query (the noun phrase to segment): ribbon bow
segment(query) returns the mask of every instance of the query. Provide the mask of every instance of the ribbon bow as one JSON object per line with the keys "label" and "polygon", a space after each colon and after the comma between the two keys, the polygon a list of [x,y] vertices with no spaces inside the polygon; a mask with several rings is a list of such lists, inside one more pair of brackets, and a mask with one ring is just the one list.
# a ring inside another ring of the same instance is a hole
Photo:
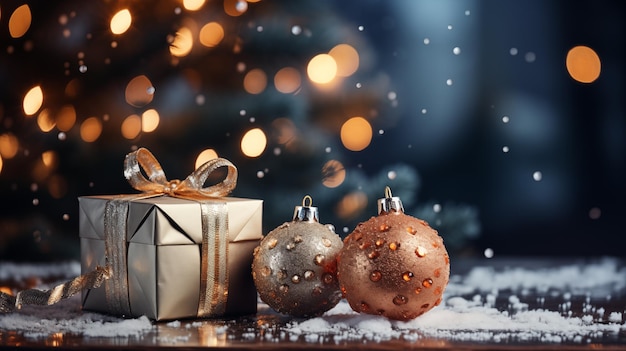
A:
{"label": "ribbon bow", "polygon": [[[124,166],[124,176],[133,188],[149,195],[157,195],[164,194],[174,197],[196,199],[204,199],[214,197],[219,197],[228,195],[236,186],[237,178],[237,168],[229,161],[222,158],[218,158],[212,159],[204,163],[193,172],[182,182],[178,179],[168,180],[160,164],[151,152],[144,148],[141,148],[128,154],[125,159]],[[226,178],[217,184],[206,187],[203,187],[206,180],[211,173],[221,167],[228,167],[228,173]],[[142,173],[142,168],[148,177],[147,180]]]}

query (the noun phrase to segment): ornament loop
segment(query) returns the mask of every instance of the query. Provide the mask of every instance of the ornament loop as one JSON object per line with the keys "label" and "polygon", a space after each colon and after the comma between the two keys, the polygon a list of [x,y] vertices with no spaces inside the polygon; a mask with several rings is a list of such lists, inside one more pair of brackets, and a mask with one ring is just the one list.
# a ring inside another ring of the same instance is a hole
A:
{"label": "ornament loop", "polygon": [[[312,197],[310,195],[306,195],[303,199],[302,202],[302,206],[308,207],[312,206],[312,201],[313,203]],[[308,199],[308,203],[307,205],[307,201]]]}
{"label": "ornament loop", "polygon": [[404,213],[404,208],[402,203],[399,197],[393,197],[390,187],[386,185],[385,192],[385,198],[378,199],[378,214],[385,214],[393,212],[398,213]]}
{"label": "ornament loop", "polygon": [[388,186],[386,186],[385,189],[385,198],[392,198],[392,192],[390,187]]}
{"label": "ornament loop", "polygon": [[294,210],[293,221],[314,222],[319,222],[319,212],[317,207],[311,206],[313,201],[311,195],[306,195],[303,199],[302,206],[296,206]]}

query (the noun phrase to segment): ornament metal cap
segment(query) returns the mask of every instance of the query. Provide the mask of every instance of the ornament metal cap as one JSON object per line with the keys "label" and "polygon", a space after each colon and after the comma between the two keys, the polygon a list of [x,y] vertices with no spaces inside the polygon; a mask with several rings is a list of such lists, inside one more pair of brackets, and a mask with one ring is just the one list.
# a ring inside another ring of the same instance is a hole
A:
{"label": "ornament metal cap", "polygon": [[[319,222],[319,215],[318,208],[312,206],[312,198],[310,195],[306,195],[303,199],[302,206],[295,206],[294,214],[293,217],[293,221],[312,222]],[[306,203],[308,199],[308,204]]]}
{"label": "ornament metal cap", "polygon": [[399,197],[393,197],[391,190],[388,185],[385,189],[385,198],[378,199],[378,214],[394,212],[400,213],[404,213],[404,208],[402,203]]}

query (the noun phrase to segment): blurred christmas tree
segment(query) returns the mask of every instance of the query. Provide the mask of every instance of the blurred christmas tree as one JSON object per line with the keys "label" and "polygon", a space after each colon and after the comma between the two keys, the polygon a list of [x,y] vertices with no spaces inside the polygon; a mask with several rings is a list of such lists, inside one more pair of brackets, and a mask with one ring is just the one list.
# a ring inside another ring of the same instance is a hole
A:
{"label": "blurred christmas tree", "polygon": [[[206,154],[228,158],[239,168],[240,178],[234,196],[265,199],[265,231],[291,219],[290,210],[310,193],[321,213],[322,222],[335,224],[340,235],[345,235],[358,223],[375,214],[376,202],[388,184],[403,201],[408,213],[429,217],[424,210],[415,211],[421,183],[417,169],[405,162],[386,164],[384,132],[395,127],[399,118],[393,85],[363,24],[352,23],[336,3],[329,1],[186,1],[157,2],[2,2],[0,21],[5,53],[0,58],[0,162],[0,191],[4,200],[2,205],[0,251],[3,259],[53,259],[78,257],[77,220],[77,195],[132,193],[122,174],[123,155],[139,146],[147,147],[158,157],[169,179],[184,178]],[[431,222],[455,250],[463,248],[468,239],[476,236],[479,227],[476,211],[460,206]],[[384,25],[383,20],[365,24],[371,29]],[[384,2],[371,8],[386,11]]]}

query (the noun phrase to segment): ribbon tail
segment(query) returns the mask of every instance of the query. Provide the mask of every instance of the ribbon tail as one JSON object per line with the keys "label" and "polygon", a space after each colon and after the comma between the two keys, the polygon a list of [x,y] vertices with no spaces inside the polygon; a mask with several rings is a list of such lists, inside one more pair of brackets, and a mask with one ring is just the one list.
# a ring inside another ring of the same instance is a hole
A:
{"label": "ribbon tail", "polygon": [[51,305],[68,298],[84,290],[89,289],[98,288],[106,280],[111,276],[110,271],[106,268],[98,266],[95,270],[75,278],[48,290],[29,289],[18,292],[16,296],[11,295],[4,293],[0,293],[0,313],[9,313],[21,308],[24,305]]}

